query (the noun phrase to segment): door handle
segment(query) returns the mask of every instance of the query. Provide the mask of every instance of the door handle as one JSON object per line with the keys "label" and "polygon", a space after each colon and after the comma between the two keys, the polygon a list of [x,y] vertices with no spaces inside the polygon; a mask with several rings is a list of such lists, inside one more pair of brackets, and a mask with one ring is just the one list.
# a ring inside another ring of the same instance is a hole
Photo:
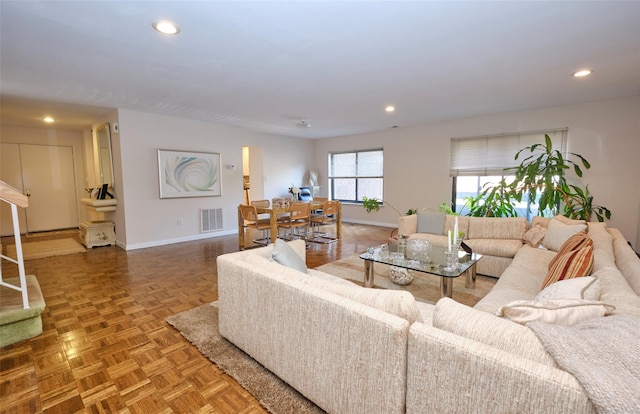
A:
{"label": "door handle", "polygon": [[28,189],[26,191],[26,196],[29,197],[31,196],[31,191],[32,190]]}

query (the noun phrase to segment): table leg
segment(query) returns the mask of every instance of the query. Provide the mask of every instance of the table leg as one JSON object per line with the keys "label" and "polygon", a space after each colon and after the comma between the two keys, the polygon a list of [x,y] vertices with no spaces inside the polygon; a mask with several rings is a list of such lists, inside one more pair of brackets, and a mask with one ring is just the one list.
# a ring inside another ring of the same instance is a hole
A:
{"label": "table leg", "polygon": [[276,240],[278,235],[277,220],[277,214],[273,208],[270,214],[270,239],[271,243],[275,243]]}
{"label": "table leg", "polygon": [[366,260],[365,258],[364,263],[364,287],[371,288],[373,287],[374,283],[374,262],[371,260]]}
{"label": "table leg", "polygon": [[452,298],[453,281],[452,278],[445,277],[441,277],[441,297],[447,297]]}
{"label": "table leg", "polygon": [[240,206],[238,206],[238,238],[239,250],[243,250],[245,246],[244,222],[241,211]]}
{"label": "table leg", "polygon": [[336,236],[339,240],[341,238],[342,222],[342,205],[343,204],[339,203],[338,208],[336,220]]}
{"label": "table leg", "polygon": [[466,273],[466,277],[465,288],[470,289],[475,289],[476,285],[476,265],[475,263],[464,273]]}

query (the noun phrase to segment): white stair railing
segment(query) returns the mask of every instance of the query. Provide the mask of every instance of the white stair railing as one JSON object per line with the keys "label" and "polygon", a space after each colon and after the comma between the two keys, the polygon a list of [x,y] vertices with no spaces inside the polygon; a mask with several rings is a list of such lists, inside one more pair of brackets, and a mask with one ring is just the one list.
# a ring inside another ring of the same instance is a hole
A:
{"label": "white stair railing", "polygon": [[6,282],[2,279],[2,268],[0,259],[0,285],[12,289],[16,290],[21,292],[24,310],[30,308],[28,295],[24,262],[20,232],[18,214],[18,206],[25,208],[29,205],[26,197],[17,190],[0,180],[0,199],[10,205],[12,214],[13,230],[16,249],[16,254],[17,258],[11,258],[0,253],[0,258],[7,260],[18,265],[19,273],[20,287]]}

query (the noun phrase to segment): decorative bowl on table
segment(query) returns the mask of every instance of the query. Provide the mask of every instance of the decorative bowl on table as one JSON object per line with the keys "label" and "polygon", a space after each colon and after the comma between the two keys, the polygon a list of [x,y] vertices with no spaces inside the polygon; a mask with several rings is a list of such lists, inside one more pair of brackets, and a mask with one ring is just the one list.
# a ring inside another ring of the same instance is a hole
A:
{"label": "decorative bowl on table", "polygon": [[389,266],[389,276],[391,281],[396,284],[404,286],[409,284],[413,281],[414,277],[414,272],[410,270],[404,268],[400,268],[395,266]]}

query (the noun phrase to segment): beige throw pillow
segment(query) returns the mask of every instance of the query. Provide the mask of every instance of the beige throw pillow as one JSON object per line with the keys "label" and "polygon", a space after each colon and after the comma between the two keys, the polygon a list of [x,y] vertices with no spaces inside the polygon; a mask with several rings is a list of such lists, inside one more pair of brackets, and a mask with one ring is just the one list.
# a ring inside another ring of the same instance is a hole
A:
{"label": "beige throw pillow", "polygon": [[583,277],[563,280],[553,283],[540,292],[534,299],[535,302],[543,302],[548,300],[567,299],[582,299],[596,301],[600,299],[600,282],[596,276],[585,276]]}
{"label": "beige throw pillow", "polygon": [[588,319],[605,316],[615,310],[614,306],[598,301],[591,301],[580,299],[556,299],[539,302],[533,301],[514,301],[498,309],[497,316],[504,317],[516,323],[525,324],[529,322],[536,321],[567,326],[571,326]]}
{"label": "beige throw pillow", "polygon": [[567,225],[554,218],[549,223],[542,245],[549,250],[558,251],[569,237],[581,231],[586,231],[587,227],[586,224]]}
{"label": "beige throw pillow", "polygon": [[535,224],[526,232],[523,237],[523,241],[530,246],[535,248],[539,247],[540,244],[544,238],[546,234],[547,228],[540,224]]}

